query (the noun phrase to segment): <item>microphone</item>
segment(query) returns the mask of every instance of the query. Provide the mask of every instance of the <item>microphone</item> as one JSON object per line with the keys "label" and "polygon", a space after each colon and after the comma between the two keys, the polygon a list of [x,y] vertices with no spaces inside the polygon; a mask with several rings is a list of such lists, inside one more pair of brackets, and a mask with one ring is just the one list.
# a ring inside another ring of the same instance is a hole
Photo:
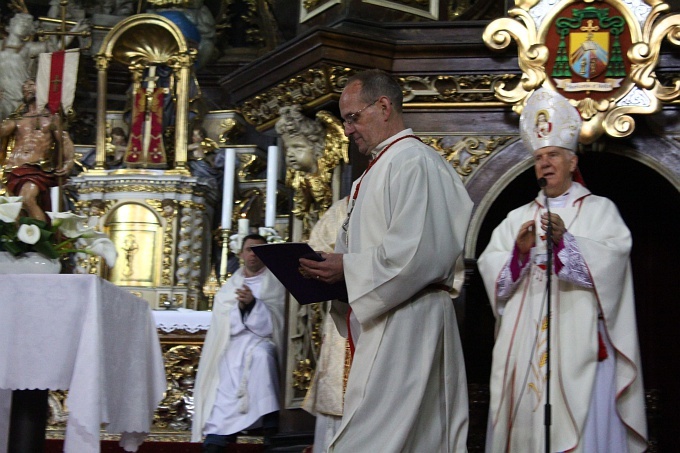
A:
{"label": "microphone", "polygon": [[545,445],[545,452],[551,452],[550,444],[551,436],[552,415],[550,398],[551,388],[550,382],[551,366],[551,293],[552,255],[553,253],[551,218],[549,199],[545,190],[547,183],[546,178],[542,177],[537,179],[537,183],[542,190],[545,198],[545,204],[548,215],[548,220],[546,234],[547,257],[546,268],[546,290],[545,288],[547,310],[546,327],[547,332],[546,349],[545,355],[546,359],[546,385],[545,389],[546,399],[544,407]]}

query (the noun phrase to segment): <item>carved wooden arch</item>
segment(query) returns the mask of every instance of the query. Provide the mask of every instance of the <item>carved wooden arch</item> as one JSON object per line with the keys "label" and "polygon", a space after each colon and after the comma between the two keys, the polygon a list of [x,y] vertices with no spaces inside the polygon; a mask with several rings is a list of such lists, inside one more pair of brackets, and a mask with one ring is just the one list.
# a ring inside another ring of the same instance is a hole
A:
{"label": "carved wooden arch", "polygon": [[95,170],[103,171],[105,158],[106,126],[107,70],[112,59],[141,74],[147,66],[161,64],[169,66],[175,71],[177,82],[176,117],[175,122],[175,156],[174,167],[170,172],[180,174],[189,174],[187,166],[188,120],[188,100],[190,77],[190,69],[196,56],[196,50],[188,46],[186,39],[178,26],[164,17],[156,14],[137,14],[120,22],[105,36],[99,51],[95,56],[98,72],[97,111],[97,133]]}

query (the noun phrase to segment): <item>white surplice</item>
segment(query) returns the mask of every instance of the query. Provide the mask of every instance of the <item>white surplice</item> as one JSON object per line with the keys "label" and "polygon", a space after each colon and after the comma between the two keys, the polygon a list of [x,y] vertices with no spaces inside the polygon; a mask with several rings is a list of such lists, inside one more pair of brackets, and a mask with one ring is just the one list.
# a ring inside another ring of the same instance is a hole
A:
{"label": "white surplice", "polygon": [[[391,146],[363,178],[347,231],[341,230],[336,243],[336,251],[344,253],[343,263],[350,305],[361,332],[352,331],[356,349],[347,385],[342,424],[328,450],[336,453],[375,452],[465,452],[468,424],[467,386],[462,349],[452,299],[446,291],[425,288],[432,284],[454,285],[454,262],[462,252],[472,207],[472,203],[457,173],[437,152],[414,138],[406,138]],[[346,332],[344,313],[348,305],[334,301],[333,314],[339,330]],[[396,139],[413,133],[409,128],[377,146],[378,153]]]}
{"label": "white surplice", "polygon": [[[569,200],[564,207],[555,207],[550,210],[562,218],[568,231],[575,239],[580,257],[559,254],[563,262],[581,258],[593,288],[578,285],[552,274],[550,340],[550,399],[552,422],[550,427],[552,451],[588,451],[583,435],[596,382],[603,377],[601,370],[605,362],[598,362],[598,316],[606,344],[613,346],[607,361],[615,366],[616,411],[626,428],[623,442],[631,453],[646,450],[646,426],[643,389],[629,254],[632,244],[631,235],[614,204],[606,198],[595,196],[578,183],[573,183],[569,192]],[[541,213],[545,212],[543,196],[538,196],[536,200],[509,213],[506,219],[494,230],[489,244],[477,261],[497,322],[497,333],[493,356],[490,389],[491,393],[487,452],[543,452],[545,441],[544,409],[546,390],[545,370],[546,364],[546,271],[533,261],[509,300],[497,298],[501,273],[510,259],[520,227],[526,221],[534,219],[537,232],[543,233],[539,226]],[[544,249],[545,241],[537,238],[537,249]]]}
{"label": "white surplice", "polygon": [[206,337],[199,365],[194,393],[195,410],[192,428],[192,441],[200,441],[204,433],[228,435],[249,428],[264,415],[279,409],[278,392],[278,371],[277,360],[282,358],[285,296],[285,289],[268,269],[264,269],[258,286],[251,287],[257,302],[244,320],[238,307],[235,291],[247,283],[242,267],[233,274],[222,287],[215,297],[210,328]]}

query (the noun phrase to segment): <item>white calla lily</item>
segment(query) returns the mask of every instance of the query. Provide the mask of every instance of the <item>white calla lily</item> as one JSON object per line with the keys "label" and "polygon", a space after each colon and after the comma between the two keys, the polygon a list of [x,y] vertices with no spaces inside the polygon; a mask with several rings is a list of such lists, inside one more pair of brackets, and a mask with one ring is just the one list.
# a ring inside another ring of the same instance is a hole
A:
{"label": "white calla lily", "polygon": [[22,202],[23,198],[22,196],[0,196],[0,204],[13,203]]}
{"label": "white calla lily", "polygon": [[87,222],[87,226],[94,229],[99,225],[100,217],[98,216],[93,216],[89,217]]}
{"label": "white calla lily", "polygon": [[[84,253],[101,256],[106,262],[109,267],[113,267],[118,255],[114,244],[106,234],[97,230],[99,223],[99,218],[78,215],[71,212],[47,212],[52,224],[35,221],[25,223],[20,219],[22,207],[22,197],[14,197],[0,196],[0,232],[3,236],[0,242],[0,251],[8,252],[16,256],[26,252],[37,251],[51,258],[58,258],[70,253]],[[44,230],[50,234],[45,234]]]}
{"label": "white calla lily", "polygon": [[40,228],[35,225],[22,224],[19,228],[17,232],[17,236],[19,240],[27,244],[33,245],[37,243],[41,236]]}
{"label": "white calla lily", "polygon": [[[19,216],[22,208],[22,197],[0,197],[0,198],[4,199],[0,201],[0,221],[4,222],[9,223],[15,222]],[[13,201],[7,201],[12,198],[16,200]]]}
{"label": "white calla lily", "polygon": [[103,257],[109,267],[113,267],[117,259],[117,254],[114,243],[107,237],[99,237],[95,239],[85,248],[86,252],[97,255]]}
{"label": "white calla lily", "polygon": [[57,226],[63,235],[68,238],[77,238],[89,234],[94,231],[94,227],[88,226],[88,217],[77,215],[71,212],[48,212],[48,214],[52,220],[53,225]]}

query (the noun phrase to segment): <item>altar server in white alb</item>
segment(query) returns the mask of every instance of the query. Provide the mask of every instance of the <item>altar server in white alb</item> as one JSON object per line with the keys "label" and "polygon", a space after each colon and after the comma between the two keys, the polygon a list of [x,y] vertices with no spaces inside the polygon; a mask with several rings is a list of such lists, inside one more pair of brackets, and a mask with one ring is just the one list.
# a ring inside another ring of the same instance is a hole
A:
{"label": "altar server in white alb", "polygon": [[323,261],[299,260],[307,274],[326,282],[346,281],[349,303],[333,301],[333,313],[337,325],[349,338],[354,354],[346,389],[342,422],[328,450],[334,453],[378,452],[385,453],[466,452],[468,421],[467,387],[463,356],[454,308],[449,292],[454,282],[455,262],[461,254],[473,204],[454,168],[432,148],[421,142],[411,129],[405,128],[402,112],[403,94],[398,83],[383,71],[369,70],[355,75],[348,80],[339,102],[346,135],[351,138],[360,152],[372,158],[366,171],[351,188],[347,217],[336,242],[335,253],[322,253]]}
{"label": "altar server in white alb", "polygon": [[[545,178],[546,185],[533,201],[511,212],[493,232],[489,245],[479,258],[478,264],[497,322],[497,334],[493,355],[490,389],[491,394],[487,452],[545,452],[546,354],[547,332],[550,331],[550,379],[549,392],[552,417],[549,429],[551,452],[640,452],[645,450],[647,433],[641,368],[630,261],[631,235],[614,204],[608,199],[594,195],[580,182],[576,153],[582,120],[579,113],[564,97],[552,90],[540,88],[532,94],[520,117],[520,131],[523,142],[533,156],[536,179]],[[552,228],[553,254],[551,275],[550,326],[547,330],[547,222]]]}
{"label": "altar server in white alb", "polygon": [[268,425],[279,408],[279,374],[278,361],[282,359],[285,295],[285,289],[252,250],[251,246],[266,243],[264,237],[254,234],[244,237],[241,255],[244,264],[226,282],[215,296],[210,328],[206,337],[199,364],[194,394],[195,410],[192,427],[192,441],[199,442],[205,434],[204,452],[213,453],[224,452],[227,444],[236,442],[235,433],[248,429],[273,427]]}

